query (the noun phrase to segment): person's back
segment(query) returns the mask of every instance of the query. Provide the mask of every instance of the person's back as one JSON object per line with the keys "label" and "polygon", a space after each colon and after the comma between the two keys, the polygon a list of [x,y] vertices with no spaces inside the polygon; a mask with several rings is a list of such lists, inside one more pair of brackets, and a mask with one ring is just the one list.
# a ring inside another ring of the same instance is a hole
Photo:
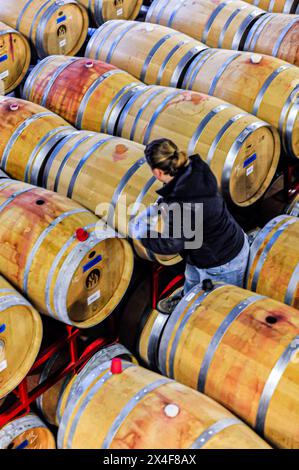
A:
{"label": "person's back", "polygon": [[[154,237],[139,237],[142,244],[148,249],[158,254],[171,255],[179,252],[186,262],[184,294],[207,279],[224,282],[242,287],[249,255],[249,245],[247,237],[229,212],[223,198],[219,193],[216,179],[209,167],[198,155],[188,157],[184,152],[180,151],[174,143],[167,139],[160,139],[150,143],[145,149],[145,157],[155,177],[165,185],[157,192],[162,198],[163,203],[170,209],[174,206],[179,206],[180,210],[177,216],[174,210],[169,210],[167,220],[167,235],[155,233]],[[160,302],[160,309],[169,314],[179,299],[170,300]],[[191,228],[186,235],[186,225],[185,210],[189,215]],[[196,239],[200,239],[201,243],[189,243]]]}

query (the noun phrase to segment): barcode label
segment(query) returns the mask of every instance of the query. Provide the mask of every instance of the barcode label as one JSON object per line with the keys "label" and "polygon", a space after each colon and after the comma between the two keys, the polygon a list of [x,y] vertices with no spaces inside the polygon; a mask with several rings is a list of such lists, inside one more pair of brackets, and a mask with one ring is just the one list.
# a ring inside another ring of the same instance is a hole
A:
{"label": "barcode label", "polygon": [[0,79],[2,79],[2,80],[8,77],[9,75],[9,71],[7,70],[3,72],[0,74]]}
{"label": "barcode label", "polygon": [[190,293],[185,299],[189,302],[195,295],[195,293]]}
{"label": "barcode label", "polygon": [[6,369],[7,369],[7,367],[8,365],[6,360],[4,360],[0,362],[0,373]]}
{"label": "barcode label", "polygon": [[117,10],[117,16],[122,16],[123,14],[123,8],[121,8]]}
{"label": "barcode label", "polygon": [[254,165],[253,165],[249,167],[248,167],[246,171],[246,176],[249,176],[252,172],[253,174],[254,169]]}
{"label": "barcode label", "polygon": [[89,296],[87,300],[88,306],[90,305],[100,298],[100,292],[99,290],[93,294],[90,296]]}

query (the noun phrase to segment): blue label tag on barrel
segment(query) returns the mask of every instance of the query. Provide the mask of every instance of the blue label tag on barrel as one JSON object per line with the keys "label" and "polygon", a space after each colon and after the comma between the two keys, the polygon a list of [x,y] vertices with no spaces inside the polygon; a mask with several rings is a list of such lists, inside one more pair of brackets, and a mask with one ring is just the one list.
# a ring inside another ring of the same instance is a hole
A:
{"label": "blue label tag on barrel", "polygon": [[243,168],[245,168],[255,161],[257,157],[256,153],[255,153],[249,157],[245,160],[243,164]]}

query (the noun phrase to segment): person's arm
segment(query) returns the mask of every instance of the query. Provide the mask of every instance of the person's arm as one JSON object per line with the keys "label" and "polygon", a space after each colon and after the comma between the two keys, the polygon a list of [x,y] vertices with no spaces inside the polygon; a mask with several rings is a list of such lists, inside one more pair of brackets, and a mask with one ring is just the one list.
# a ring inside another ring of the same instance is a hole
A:
{"label": "person's arm", "polygon": [[159,233],[155,228],[158,222],[158,205],[152,205],[137,218],[133,223],[131,230],[132,238],[138,239],[144,247],[158,254],[171,255],[180,252],[184,249],[184,238],[169,236],[174,233],[173,228],[173,217],[163,217],[164,225],[163,233]]}

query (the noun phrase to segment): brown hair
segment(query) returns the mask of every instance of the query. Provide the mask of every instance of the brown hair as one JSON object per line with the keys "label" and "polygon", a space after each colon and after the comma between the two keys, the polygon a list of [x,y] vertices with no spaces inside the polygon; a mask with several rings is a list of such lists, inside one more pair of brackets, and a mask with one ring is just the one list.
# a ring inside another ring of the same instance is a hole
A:
{"label": "brown hair", "polygon": [[162,170],[165,174],[169,174],[171,176],[175,176],[181,168],[186,167],[189,163],[189,159],[186,153],[179,150],[177,146],[171,140],[167,139],[159,139],[153,141],[147,145],[145,151],[145,155],[147,162],[152,169],[156,168]]}

